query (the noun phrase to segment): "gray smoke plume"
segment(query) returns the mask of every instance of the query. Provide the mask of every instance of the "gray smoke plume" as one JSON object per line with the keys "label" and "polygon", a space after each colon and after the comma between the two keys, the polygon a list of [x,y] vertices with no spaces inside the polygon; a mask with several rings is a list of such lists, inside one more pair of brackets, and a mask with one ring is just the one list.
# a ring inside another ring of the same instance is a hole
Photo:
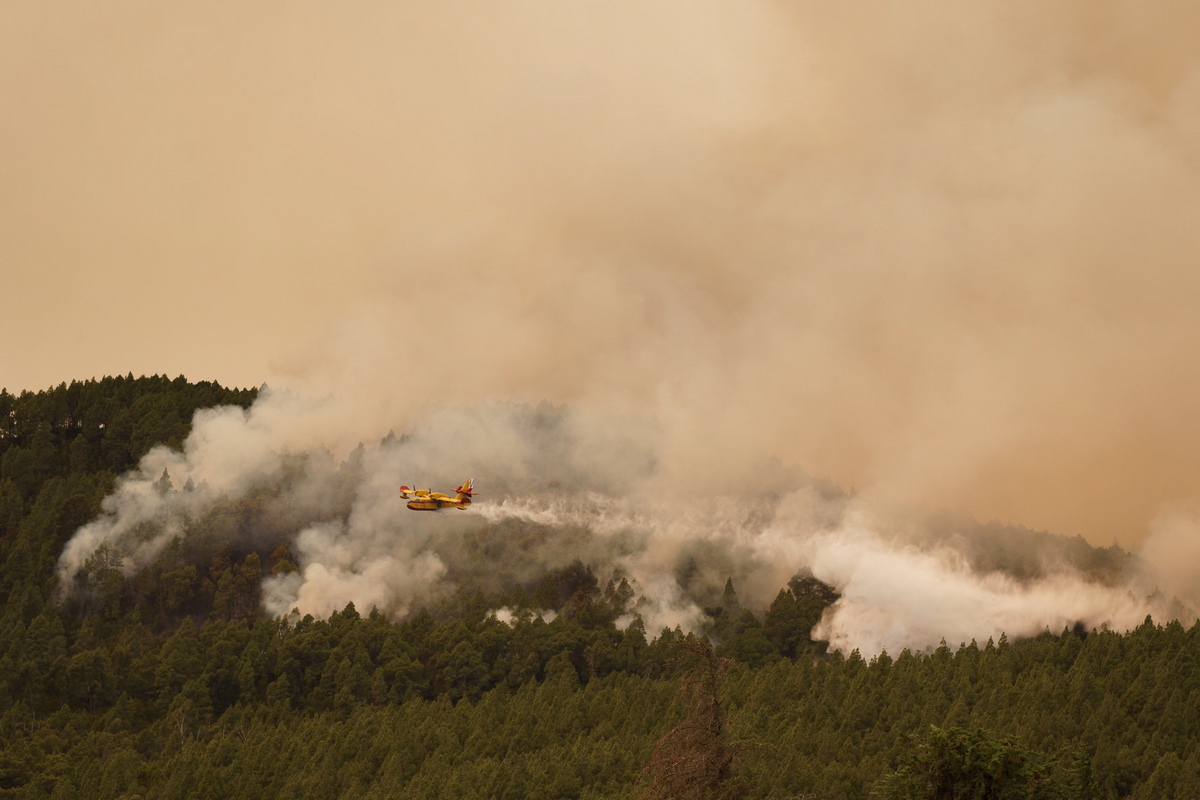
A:
{"label": "gray smoke plume", "polygon": [[[1082,624],[1124,630],[1148,614],[1186,616],[1195,608],[1195,561],[1178,561],[1180,542],[1195,544],[1196,515],[1181,512],[1165,520],[1145,548],[1143,569],[1100,577],[1059,551],[1016,545],[1027,565],[995,555],[998,544],[970,519],[937,520],[837,490],[765,459],[724,491],[679,491],[673,480],[663,480],[653,427],[561,407],[495,402],[463,407],[428,407],[407,434],[334,454],[312,443],[312,434],[335,409],[351,409],[335,400],[309,401],[288,393],[265,391],[250,409],[225,408],[200,411],[182,453],[157,447],[121,482],[99,518],[80,529],[64,550],[58,569],[64,587],[102,542],[114,548],[130,575],[151,563],[176,538],[185,544],[204,536],[211,516],[240,503],[254,508],[250,521],[232,533],[243,550],[281,539],[287,542],[301,571],[264,578],[262,599],[267,613],[327,615],[352,601],[361,609],[377,608],[396,619],[455,590],[466,579],[492,589],[532,581],[579,558],[601,578],[629,579],[648,630],[695,629],[729,577],[745,605],[762,611],[791,577],[806,570],[841,593],[816,630],[836,649],[867,654],[1000,636],[1020,637]],[[481,494],[470,510],[428,514],[408,511],[397,490],[401,483],[447,490],[470,476]],[[187,489],[165,489],[160,480],[165,470],[173,484]]]}

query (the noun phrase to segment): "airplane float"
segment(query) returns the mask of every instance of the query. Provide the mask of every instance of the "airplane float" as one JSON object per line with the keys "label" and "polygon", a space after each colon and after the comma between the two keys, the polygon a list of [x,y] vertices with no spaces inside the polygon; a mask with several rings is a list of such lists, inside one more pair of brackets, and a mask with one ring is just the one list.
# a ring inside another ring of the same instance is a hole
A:
{"label": "airplane float", "polygon": [[446,494],[429,490],[411,489],[407,486],[400,486],[400,496],[404,499],[409,500],[406,507],[411,510],[422,511],[438,511],[449,508],[464,510],[471,505],[472,498],[476,493],[472,491],[473,479],[469,479],[455,490],[457,496],[451,497]]}

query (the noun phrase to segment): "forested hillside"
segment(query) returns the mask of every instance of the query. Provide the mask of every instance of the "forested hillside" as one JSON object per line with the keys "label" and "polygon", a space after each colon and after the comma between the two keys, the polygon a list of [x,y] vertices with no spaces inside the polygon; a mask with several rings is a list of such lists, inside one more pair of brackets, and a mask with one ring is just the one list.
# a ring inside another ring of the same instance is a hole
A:
{"label": "forested hillside", "polygon": [[[351,604],[329,619],[267,617],[260,608],[260,580],[297,569],[283,530],[253,537],[260,549],[238,547],[228,532],[263,523],[254,496],[223,505],[203,520],[193,541],[177,541],[151,565],[127,576],[117,554],[101,549],[90,559],[69,602],[57,589],[54,565],[65,541],[98,512],[115,479],[154,444],[181,445],[196,407],[252,403],[256,392],[129,375],[0,399],[0,796],[72,798],[637,797],[656,741],[684,717],[676,694],[683,665],[675,657],[683,632],[616,624],[630,613],[632,592],[622,580],[600,582],[582,560],[498,591],[464,580],[456,594],[396,622]],[[1022,642],[953,643],[926,654],[884,654],[870,661],[829,652],[809,635],[836,593],[810,576],[797,575],[766,610],[744,608],[731,581],[719,603],[705,609],[707,635],[731,664],[718,688],[721,712],[740,754],[735,766],[741,794],[757,798],[927,797],[937,764],[978,762],[964,782],[997,764],[1008,765],[1009,794],[959,794],[963,797],[1190,798],[1200,796],[1200,628],[1147,623],[1127,634],[1065,630]],[[184,491],[164,475],[161,492]],[[1097,562],[1111,568],[1112,555],[1098,550]]]}

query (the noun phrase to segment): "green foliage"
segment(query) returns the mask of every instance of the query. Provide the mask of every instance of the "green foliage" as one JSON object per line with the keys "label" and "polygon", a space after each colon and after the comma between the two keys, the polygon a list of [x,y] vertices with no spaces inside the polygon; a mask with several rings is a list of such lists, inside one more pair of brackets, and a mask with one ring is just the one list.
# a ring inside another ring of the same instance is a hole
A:
{"label": "green foliage", "polygon": [[[210,382],[190,384],[182,376],[173,380],[160,376],[135,378],[131,375],[64,384],[44,392],[22,392],[18,397],[0,389],[0,600],[7,614],[19,616],[26,625],[54,592],[54,565],[63,545],[77,529],[98,514],[101,500],[112,490],[117,475],[130,470],[155,443],[179,447],[190,429],[190,419],[196,409],[223,404],[249,405],[256,397],[256,390],[229,390]],[[128,610],[130,598],[122,577],[110,562],[93,562],[88,611],[99,611],[114,619]]]}
{"label": "green foliage", "polygon": [[[327,619],[263,619],[257,591],[263,575],[296,571],[283,531],[270,531],[260,495],[220,504],[143,571],[126,576],[115,552],[98,549],[81,575],[86,601],[61,607],[55,600],[55,563],[64,542],[97,513],[116,476],[157,442],[179,445],[197,406],[250,402],[255,394],[177,380],[125,377],[86,382],[16,397],[0,390],[0,797],[507,798],[631,798],[656,742],[689,717],[672,699],[687,668],[671,661],[680,631],[645,632],[628,582],[617,578],[602,589],[588,565],[578,561],[524,583],[508,580],[477,586],[465,575],[460,592],[399,622],[351,605]],[[1145,624],[1126,635],[1068,630],[1027,641],[944,646],[928,654],[829,655],[811,629],[837,595],[810,576],[800,575],[781,591],[764,615],[742,606],[732,581],[708,611],[706,632],[727,670],[721,693],[722,726],[714,742],[749,740],[763,744],[742,756],[739,785],[748,797],[862,798],[876,787],[894,797],[924,797],[942,774],[961,796],[1061,796],[1063,800],[1200,797],[1200,626]],[[1035,571],[1003,537],[982,536],[971,556],[982,567]],[[540,533],[506,522],[468,543],[482,554]],[[1080,553],[1100,573],[1121,571],[1119,552]],[[1039,553],[1082,546],[1027,533]],[[237,549],[249,527],[261,534],[264,550]],[[486,613],[502,606],[515,611],[511,626]],[[188,491],[163,474],[158,491]],[[536,611],[558,611],[548,623]]]}
{"label": "green foliage", "polygon": [[878,795],[887,800],[1023,800],[1053,800],[1061,795],[1051,779],[1049,764],[1017,744],[1012,738],[994,739],[981,730],[966,730],[956,727],[945,729],[932,726],[929,732],[906,758],[902,767],[879,783]]}
{"label": "green foliage", "polygon": [[[0,720],[0,779],[10,791],[32,793],[64,781],[85,797],[137,789],[146,797],[194,797],[202,775],[216,796],[265,797],[631,797],[658,740],[689,717],[674,701],[683,667],[669,664],[664,678],[618,670],[593,678],[576,668],[570,646],[549,655],[534,675],[516,685],[471,667],[477,656],[488,668],[490,626],[419,618],[396,624],[349,607],[328,621],[219,621],[182,625],[163,640],[133,623],[111,630],[74,623],[48,605],[25,631],[12,663],[61,664],[63,679],[41,686],[42,697],[65,685],[57,705],[10,693]],[[1126,635],[1098,632],[1081,640],[1071,632],[1013,644],[876,658],[778,659],[760,668],[731,662],[721,691],[722,735],[761,743],[742,755],[741,779],[747,797],[863,798],[875,788],[883,797],[1195,798],[1198,734],[1192,702],[1200,688],[1192,665],[1200,650],[1200,627],[1148,625]],[[529,620],[509,629],[506,643],[527,635],[550,643],[572,623]],[[15,671],[24,686],[37,686],[40,667]],[[123,768],[109,770],[109,755],[128,751]],[[950,785],[957,794],[929,794]]]}
{"label": "green foliage", "polygon": [[0,389],[0,482],[10,480],[27,501],[50,476],[72,473],[107,471],[117,475],[132,467],[156,443],[179,448],[190,429],[190,421],[195,409],[231,404],[248,407],[256,395],[256,390],[228,390],[213,382],[188,383],[182,376],[172,380],[162,376],[134,378],[130,375],[63,384],[44,392],[22,392],[18,397]]}

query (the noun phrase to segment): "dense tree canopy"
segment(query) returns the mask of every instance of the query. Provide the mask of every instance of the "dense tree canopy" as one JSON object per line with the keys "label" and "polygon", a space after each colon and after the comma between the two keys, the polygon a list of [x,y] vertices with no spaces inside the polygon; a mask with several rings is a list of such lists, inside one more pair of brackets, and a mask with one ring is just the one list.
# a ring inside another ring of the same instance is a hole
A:
{"label": "dense tree canopy", "polygon": [[[88,560],[78,601],[58,603],[54,565],[65,541],[94,515],[119,474],[155,443],[180,444],[195,408],[218,403],[250,404],[255,394],[176,379],[127,377],[73,384],[34,394],[0,397],[0,797],[289,798],[390,797],[633,798],[648,787],[642,770],[670,732],[685,729],[699,707],[675,701],[681,680],[721,714],[719,725],[701,730],[722,753],[739,753],[713,778],[714,796],[857,798],[991,797],[1192,798],[1200,795],[1200,626],[1146,623],[1128,634],[1066,630],[1019,642],[975,642],[918,653],[842,656],[811,640],[812,627],[837,594],[810,576],[797,575],[766,609],[743,608],[731,580],[702,631],[716,646],[707,683],[673,657],[683,632],[646,630],[638,619],[624,627],[633,593],[624,580],[600,581],[581,560],[496,592],[464,580],[455,594],[398,622],[350,604],[327,619],[266,617],[259,606],[261,578],[298,568],[285,540],[259,539],[260,551],[225,534],[256,514],[253,496],[224,505],[204,520],[194,542],[176,541],[153,564],[127,576],[117,552],[101,547]],[[503,606],[514,611],[509,624],[488,613]]]}

